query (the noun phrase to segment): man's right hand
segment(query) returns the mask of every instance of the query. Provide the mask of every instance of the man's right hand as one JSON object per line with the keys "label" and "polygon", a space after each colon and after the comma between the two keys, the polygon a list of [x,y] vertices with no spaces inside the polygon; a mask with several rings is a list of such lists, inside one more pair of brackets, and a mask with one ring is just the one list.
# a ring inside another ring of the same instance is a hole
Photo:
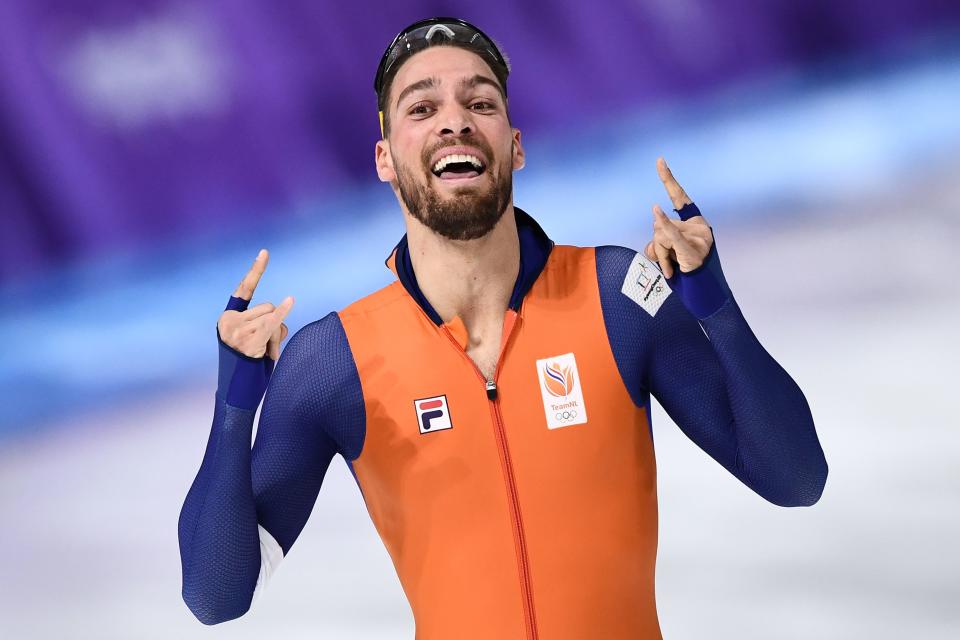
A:
{"label": "man's right hand", "polygon": [[[260,358],[265,354],[273,360],[279,360],[280,345],[288,333],[288,328],[283,322],[295,302],[292,296],[287,296],[277,307],[267,301],[242,311],[236,310],[227,310],[220,317],[217,325],[221,341],[235,350],[249,357]],[[267,266],[269,255],[266,249],[262,249],[258,254],[251,268],[235,290],[233,296],[249,302],[252,298],[256,287]]]}

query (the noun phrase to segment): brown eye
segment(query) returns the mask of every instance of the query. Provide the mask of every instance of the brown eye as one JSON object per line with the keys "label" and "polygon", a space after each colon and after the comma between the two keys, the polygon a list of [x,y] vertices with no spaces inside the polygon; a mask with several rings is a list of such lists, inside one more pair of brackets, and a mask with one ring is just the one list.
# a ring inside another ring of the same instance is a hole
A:
{"label": "brown eye", "polygon": [[493,104],[489,102],[479,102],[471,104],[472,109],[486,110],[490,110],[496,108]]}

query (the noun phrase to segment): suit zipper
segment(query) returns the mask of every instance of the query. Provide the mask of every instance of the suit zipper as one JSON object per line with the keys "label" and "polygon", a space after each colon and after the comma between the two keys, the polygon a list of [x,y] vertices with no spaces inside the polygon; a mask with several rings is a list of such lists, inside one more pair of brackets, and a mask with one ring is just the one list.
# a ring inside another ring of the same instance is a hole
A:
{"label": "suit zipper", "polygon": [[[498,389],[496,382],[499,373],[504,350],[510,335],[503,340],[503,347],[498,359],[493,379],[487,380],[447,327],[442,327],[443,331],[454,345],[467,359],[478,376],[484,383],[494,428],[494,433],[500,455],[509,499],[520,577],[527,640],[538,640],[538,635],[532,593],[527,549],[514,473],[499,406]],[[509,328],[511,333],[515,323],[511,323]]]}

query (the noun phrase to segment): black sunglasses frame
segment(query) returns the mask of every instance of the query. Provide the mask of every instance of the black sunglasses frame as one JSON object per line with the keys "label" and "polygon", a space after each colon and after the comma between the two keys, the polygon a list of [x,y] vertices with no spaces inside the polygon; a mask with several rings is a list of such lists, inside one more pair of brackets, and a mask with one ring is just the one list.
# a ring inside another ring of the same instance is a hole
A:
{"label": "black sunglasses frame", "polygon": [[[421,50],[427,46],[416,46],[421,40],[407,41],[403,51],[392,55],[397,47],[403,43],[409,35],[425,27],[438,25],[442,26],[455,27],[459,30],[465,30],[471,33],[471,37],[467,39],[457,38],[458,32],[450,29],[454,36],[453,41],[481,48],[491,54],[494,61],[501,66],[504,72],[504,78],[509,72],[509,66],[493,40],[478,28],[471,24],[461,19],[449,17],[435,17],[416,22],[403,29],[386,49],[380,61],[374,83],[374,88],[379,100],[385,79],[391,69],[401,60],[405,57]],[[428,41],[423,37],[423,42]],[[503,87],[505,93],[507,87]],[[480,40],[477,42],[478,35]]]}

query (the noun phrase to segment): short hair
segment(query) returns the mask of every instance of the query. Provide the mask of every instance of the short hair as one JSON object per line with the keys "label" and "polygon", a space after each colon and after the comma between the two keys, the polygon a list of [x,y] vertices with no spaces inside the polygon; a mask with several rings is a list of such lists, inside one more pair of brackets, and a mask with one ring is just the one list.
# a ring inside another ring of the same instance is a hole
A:
{"label": "short hair", "polygon": [[[497,47],[506,63],[505,67],[499,64],[484,48],[455,41],[443,41],[436,44],[431,44],[430,47],[442,46],[457,47],[467,50],[479,56],[492,71],[501,88],[506,104],[507,88],[507,77],[511,69],[509,59],[501,46],[495,40],[493,44]],[[399,69],[407,60],[403,60],[400,64],[395,65],[384,78],[382,89],[378,97],[378,110],[382,115],[382,134],[384,139],[388,138],[390,131],[390,98],[393,81]],[[508,104],[506,105],[508,122],[510,121]]]}

